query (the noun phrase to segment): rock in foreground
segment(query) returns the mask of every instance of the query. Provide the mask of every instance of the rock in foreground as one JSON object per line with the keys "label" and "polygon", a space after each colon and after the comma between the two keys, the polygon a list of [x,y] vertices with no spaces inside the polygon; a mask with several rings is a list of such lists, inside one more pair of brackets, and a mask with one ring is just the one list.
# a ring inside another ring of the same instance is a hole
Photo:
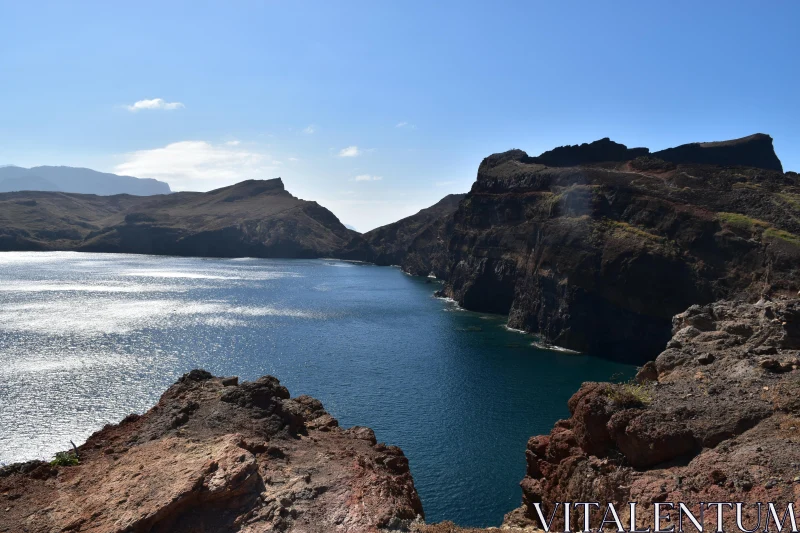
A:
{"label": "rock in foreground", "polygon": [[[627,502],[638,502],[639,527],[652,526],[654,502],[682,502],[696,506],[701,502],[744,502],[745,523],[749,529],[757,520],[754,502],[775,502],[785,510],[787,502],[798,504],[800,485],[800,299],[784,299],[753,304],[724,302],[692,307],[673,318],[673,338],[654,362],[647,363],[637,375],[638,384],[585,383],[569,402],[572,418],[557,422],[550,435],[530,438],[527,451],[527,475],[522,482],[523,506],[506,517],[506,524],[526,524],[537,518],[533,504],[541,501],[549,516],[555,502],[610,502],[617,506],[624,524],[629,523]],[[726,524],[734,531],[735,512],[725,511]],[[556,515],[554,529],[563,528],[563,515]],[[715,512],[707,512],[708,524],[715,526]]]}
{"label": "rock in foreground", "polygon": [[316,399],[305,396],[290,399],[288,390],[270,375],[239,385],[235,378],[217,378],[197,369],[184,376],[164,393],[157,405],[143,416],[133,415],[94,434],[79,449],[80,465],[57,467],[41,462],[12,465],[0,471],[0,531],[55,532],[229,532],[292,531],[313,532],[405,530],[423,513],[407,462],[400,448],[377,443],[373,431],[360,426],[342,430]]}

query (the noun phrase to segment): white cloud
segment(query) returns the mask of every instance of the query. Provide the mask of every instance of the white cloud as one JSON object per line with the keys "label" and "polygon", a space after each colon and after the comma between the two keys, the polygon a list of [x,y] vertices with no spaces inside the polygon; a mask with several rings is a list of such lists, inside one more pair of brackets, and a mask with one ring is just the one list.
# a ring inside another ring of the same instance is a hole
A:
{"label": "white cloud", "polygon": [[339,157],[356,157],[362,153],[357,146],[350,146],[343,149],[338,153]]}
{"label": "white cloud", "polygon": [[313,134],[317,131],[317,127],[313,125],[310,125],[301,131],[303,131],[303,133],[308,134],[308,135]]}
{"label": "white cloud", "polygon": [[239,182],[248,179],[270,179],[277,170],[270,154],[235,147],[225,144],[217,145],[204,141],[182,141],[173,143],[161,148],[137,151],[125,154],[125,160],[114,168],[114,173],[130,175],[142,178],[152,178],[166,181],[174,191],[189,190],[205,191]]}
{"label": "white cloud", "polygon": [[138,101],[131,105],[126,106],[127,109],[132,112],[137,112],[141,110],[154,110],[158,109],[167,110],[173,110],[183,108],[185,107],[183,103],[179,102],[167,102],[159,97],[154,99],[147,99]]}
{"label": "white cloud", "polygon": [[379,181],[383,179],[381,176],[377,176],[365,174],[361,175],[359,175],[354,178],[353,181]]}
{"label": "white cloud", "polygon": [[225,144],[228,146],[238,146],[241,142],[238,140],[230,140],[232,141],[227,141]]}
{"label": "white cloud", "polygon": [[395,127],[398,128],[416,129],[416,126],[406,121],[402,121],[398,123],[397,123]]}
{"label": "white cloud", "polygon": [[286,159],[291,162],[298,162],[299,160],[299,159],[294,157],[290,157]]}

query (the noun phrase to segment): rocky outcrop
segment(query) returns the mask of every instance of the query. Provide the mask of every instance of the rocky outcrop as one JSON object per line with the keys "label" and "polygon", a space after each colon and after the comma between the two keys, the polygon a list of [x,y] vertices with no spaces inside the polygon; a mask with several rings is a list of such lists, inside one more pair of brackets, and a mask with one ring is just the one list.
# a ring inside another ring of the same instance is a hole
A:
{"label": "rocky outcrop", "polygon": [[772,138],[768,135],[760,133],[737,139],[719,142],[691,143],[653,153],[654,157],[670,162],[686,164],[702,164],[732,166],[732,165],[758,168],[780,172],[783,172],[782,164],[774,151]]}
{"label": "rocky outcrop", "polygon": [[[629,523],[628,502],[636,502],[639,527],[654,527],[652,507],[655,502],[685,502],[696,512],[699,502],[779,502],[785,511],[786,502],[797,502],[800,474],[800,298],[750,303],[723,301],[703,306],[695,305],[673,318],[673,336],[664,352],[641,369],[635,382],[623,384],[585,383],[569,402],[571,418],[557,422],[550,435],[531,438],[526,449],[527,474],[522,482],[523,506],[506,517],[507,525],[531,525],[537,522],[533,503],[541,502],[549,517],[555,502],[587,502],[614,503],[625,525]],[[744,516],[749,529],[756,521],[756,507],[746,504]],[[563,514],[556,514],[553,530],[563,529]],[[726,522],[732,530],[736,513],[726,511]],[[715,513],[708,512],[709,525],[715,525]],[[573,523],[581,523],[578,512]]]}
{"label": "rocky outcrop", "polygon": [[[446,281],[442,293],[469,310],[509,314],[509,326],[538,334],[551,344],[640,364],[656,356],[670,337],[671,316],[694,304],[741,296],[757,299],[762,294],[797,293],[800,269],[800,182],[790,174],[750,167],[679,163],[642,155],[633,160],[584,163],[579,166],[547,166],[518,149],[485,158],[479,169],[476,182],[450,218],[440,222],[438,237],[448,250],[427,255],[428,249],[411,246],[402,264],[414,263],[414,273],[434,272]],[[560,150],[557,163],[606,157],[622,158],[637,155],[622,145],[604,141]]]}
{"label": "rocky outcrop", "polygon": [[251,180],[205,193],[186,192],[146,197],[123,195],[105,197],[51,192],[0,193],[0,250],[66,250],[219,257],[294,257],[307,258],[333,256],[360,259],[366,254],[367,245],[358,233],[348,229],[328,210],[316,203],[298,199],[290,194],[279,178],[271,180]]}
{"label": "rocky outcrop", "polygon": [[399,265],[407,272],[417,275],[428,275],[432,273],[438,276],[444,274],[447,263],[447,238],[449,234],[449,224],[451,215],[456,211],[460,202],[466,194],[450,194],[432,206],[399,221],[376,229],[364,234],[363,238],[369,244],[370,250],[367,259],[379,265]]}
{"label": "rocky outcrop", "polygon": [[374,433],[366,427],[340,428],[318,401],[304,395],[291,400],[288,390],[271,376],[239,384],[237,378],[215,378],[205,371],[193,370],[168,389],[155,407],[143,415],[129,415],[120,424],[106,426],[78,448],[79,465],[57,466],[42,462],[11,465],[0,470],[0,531],[53,532],[254,532],[258,531],[349,532],[406,531],[423,513],[404,455],[399,448],[376,442]]}
{"label": "rocky outcrop", "polygon": [[552,167],[573,166],[595,163],[617,161],[628,161],[641,156],[646,156],[650,150],[646,148],[628,148],[623,144],[612,141],[607,137],[593,142],[559,147],[543,153],[537,157],[531,158],[528,162],[541,164]]}

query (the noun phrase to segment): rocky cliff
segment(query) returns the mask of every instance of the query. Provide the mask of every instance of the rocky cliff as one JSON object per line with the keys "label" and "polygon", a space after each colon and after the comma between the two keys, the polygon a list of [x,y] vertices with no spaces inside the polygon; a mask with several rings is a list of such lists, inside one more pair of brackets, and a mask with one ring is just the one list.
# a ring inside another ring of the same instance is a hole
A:
{"label": "rocky cliff", "polygon": [[[702,306],[694,305],[673,319],[673,335],[665,351],[641,369],[634,384],[585,383],[569,402],[571,418],[557,422],[549,436],[531,437],[527,447],[527,475],[522,482],[523,506],[506,517],[507,525],[531,525],[537,522],[533,503],[542,502],[548,518],[555,502],[585,502],[614,503],[624,524],[629,524],[628,502],[637,502],[640,527],[654,527],[652,510],[654,502],[685,502],[696,513],[700,502],[775,502],[785,510],[786,502],[798,502],[800,468],[800,298],[757,301],[753,303],[723,301]],[[757,508],[746,504],[743,516],[748,529],[757,523]],[[727,509],[724,523],[733,531],[736,513]],[[556,514],[553,529],[563,528],[563,514]],[[716,514],[710,511],[706,516],[708,526],[715,526]],[[582,523],[580,513],[576,513],[572,523]]]}
{"label": "rocky cliff", "polygon": [[[362,427],[342,429],[317,400],[304,396],[291,399],[287,390],[273,376],[239,384],[237,378],[216,378],[198,369],[185,375],[164,393],[157,405],[143,415],[130,415],[117,425],[108,425],[77,449],[78,464],[70,466],[36,462],[13,465],[0,469],[0,531],[55,532],[176,532],[208,533],[274,531],[301,532],[349,532],[406,531],[423,513],[409,470],[408,462],[399,448],[378,443],[372,430]],[[74,456],[63,455],[62,464],[74,461]]]}
{"label": "rocky cliff", "polygon": [[443,274],[447,264],[447,240],[449,236],[449,223],[460,202],[467,195],[463,194],[450,194],[432,206],[399,221],[368,232],[363,235],[370,248],[369,256],[364,258],[379,265],[400,265],[405,271],[416,275]]}
{"label": "rocky cliff", "polygon": [[519,149],[490,156],[481,163],[475,184],[452,215],[438,222],[438,248],[411,245],[402,261],[414,274],[433,271],[447,282],[442,292],[468,309],[509,314],[509,326],[539,334],[552,344],[639,364],[656,356],[670,337],[671,317],[692,305],[736,296],[757,297],[765,293],[797,290],[800,261],[800,183],[796,175],[751,165],[775,166],[767,158],[753,159],[772,145],[770,137],[758,135],[736,141],[682,146],[665,155],[679,162],[667,161],[607,140],[557,149],[534,158]]}
{"label": "rocky cliff", "polygon": [[348,229],[329,211],[315,202],[301,200],[291,195],[279,178],[271,180],[251,180],[205,193],[186,192],[146,197],[119,195],[108,197],[50,192],[27,192],[0,194],[0,250],[66,250],[222,257],[250,256],[255,257],[313,257],[354,255],[360,259],[366,246],[358,233]]}

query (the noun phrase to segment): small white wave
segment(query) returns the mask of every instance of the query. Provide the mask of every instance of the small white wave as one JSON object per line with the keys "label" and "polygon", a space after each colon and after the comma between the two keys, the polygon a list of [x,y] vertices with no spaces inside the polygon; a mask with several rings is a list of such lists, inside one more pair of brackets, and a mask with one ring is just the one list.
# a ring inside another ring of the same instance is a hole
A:
{"label": "small white wave", "polygon": [[581,352],[569,349],[555,345],[547,343],[543,343],[535,341],[530,344],[539,349],[564,353],[571,354],[580,355]]}

